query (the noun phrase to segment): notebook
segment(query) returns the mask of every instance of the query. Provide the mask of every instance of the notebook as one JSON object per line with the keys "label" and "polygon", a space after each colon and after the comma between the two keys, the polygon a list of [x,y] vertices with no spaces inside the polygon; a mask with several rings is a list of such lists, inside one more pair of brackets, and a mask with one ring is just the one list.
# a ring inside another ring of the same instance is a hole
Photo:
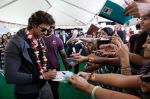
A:
{"label": "notebook", "polygon": [[92,35],[93,33],[98,31],[100,29],[98,27],[93,24],[92,23],[87,32],[87,35]]}

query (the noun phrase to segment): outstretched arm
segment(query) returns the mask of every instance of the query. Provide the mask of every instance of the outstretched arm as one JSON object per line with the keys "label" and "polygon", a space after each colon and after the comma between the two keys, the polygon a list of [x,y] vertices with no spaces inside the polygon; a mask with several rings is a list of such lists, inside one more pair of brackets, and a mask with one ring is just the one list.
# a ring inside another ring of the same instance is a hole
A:
{"label": "outstretched arm", "polygon": [[130,76],[123,75],[119,74],[112,74],[114,73],[106,74],[97,74],[93,73],[79,72],[78,75],[83,77],[88,80],[95,81],[93,82],[98,82],[103,84],[117,87],[122,88],[140,88],[140,75]]}
{"label": "outstretched arm", "polygon": [[140,75],[131,76],[127,76],[119,74],[95,74],[95,78],[94,79],[90,79],[95,82],[99,82],[103,84],[109,85],[122,88],[140,88],[140,82],[139,84]]}
{"label": "outstretched arm", "polygon": [[143,57],[139,55],[133,53],[129,53],[129,56],[130,62],[136,64],[140,66],[144,64],[147,60]]}
{"label": "outstretched arm", "polygon": [[79,76],[73,76],[68,79],[72,84],[74,86],[82,91],[86,92],[90,94],[96,98],[97,99],[141,99],[135,96],[119,92],[109,90],[101,88],[102,87],[95,88],[95,86],[91,84],[90,84],[83,78]]}

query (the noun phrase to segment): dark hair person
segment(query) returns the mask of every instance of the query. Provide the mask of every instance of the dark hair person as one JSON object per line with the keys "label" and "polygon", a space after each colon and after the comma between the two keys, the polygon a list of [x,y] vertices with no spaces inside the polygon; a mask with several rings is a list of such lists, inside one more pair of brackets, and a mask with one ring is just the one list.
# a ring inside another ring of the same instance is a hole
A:
{"label": "dark hair person", "polygon": [[56,70],[53,70],[46,67],[48,67],[46,55],[45,56],[46,48],[42,38],[41,37],[48,32],[50,27],[54,22],[53,17],[49,14],[43,11],[38,11],[34,13],[33,13],[29,19],[27,28],[22,29],[17,32],[18,33],[11,38],[6,48],[5,55],[5,74],[7,83],[13,84],[15,85],[14,90],[16,99],[39,99],[37,98],[44,99],[53,99],[52,93],[50,88],[48,84],[47,85],[47,80],[55,78],[56,74]]}

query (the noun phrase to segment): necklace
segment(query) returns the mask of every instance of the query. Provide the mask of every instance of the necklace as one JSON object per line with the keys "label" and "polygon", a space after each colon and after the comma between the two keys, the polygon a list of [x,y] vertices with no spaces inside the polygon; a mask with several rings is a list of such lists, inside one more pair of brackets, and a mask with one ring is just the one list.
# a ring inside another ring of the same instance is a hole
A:
{"label": "necklace", "polygon": [[[31,48],[33,49],[34,53],[34,58],[38,67],[40,74],[40,79],[44,79],[43,78],[42,74],[47,71],[47,62],[46,53],[46,49],[44,45],[44,43],[42,39],[42,38],[35,39],[37,38],[33,37],[32,32],[31,34],[28,30],[26,33],[27,33],[27,37],[31,42]],[[40,57],[39,53],[40,55],[40,51],[42,55],[42,59],[40,61]]]}

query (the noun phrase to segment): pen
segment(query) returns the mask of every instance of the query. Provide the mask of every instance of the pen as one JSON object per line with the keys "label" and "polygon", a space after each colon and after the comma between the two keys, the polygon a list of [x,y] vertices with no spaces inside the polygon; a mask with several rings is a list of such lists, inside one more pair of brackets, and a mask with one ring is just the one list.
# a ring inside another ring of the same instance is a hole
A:
{"label": "pen", "polygon": [[61,72],[65,75],[67,73],[63,72]]}

